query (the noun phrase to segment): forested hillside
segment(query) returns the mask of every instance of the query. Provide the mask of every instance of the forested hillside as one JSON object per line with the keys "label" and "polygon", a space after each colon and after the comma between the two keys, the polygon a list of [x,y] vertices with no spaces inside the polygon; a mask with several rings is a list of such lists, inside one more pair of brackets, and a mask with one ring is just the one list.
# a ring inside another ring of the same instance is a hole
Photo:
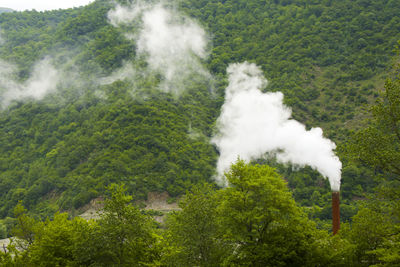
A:
{"label": "forested hillside", "polygon": [[[109,266],[115,264],[131,266],[151,265],[158,266],[259,266],[396,266],[399,262],[399,161],[400,83],[397,46],[400,39],[400,2],[381,0],[374,1],[240,0],[120,1],[97,0],[85,7],[52,11],[0,12],[0,238],[15,235],[18,239],[9,248],[12,254],[0,252],[0,264],[15,266],[28,263],[32,266]],[[245,71],[244,75],[264,92],[282,92],[293,118],[306,125],[305,129],[321,127],[325,136],[337,144],[336,152],[342,162],[341,210],[342,228],[337,236],[331,237],[331,192],[328,182],[314,167],[284,164],[276,157],[253,158],[250,164],[238,159],[222,178],[218,176],[217,161],[222,153],[214,138],[223,134],[219,120],[231,85],[229,65],[247,61],[257,71],[259,66],[268,82]],[[141,210],[132,205],[147,198],[149,192],[167,192],[171,201],[180,199],[180,210],[170,214],[162,226],[149,217],[159,212]],[[87,203],[96,198],[106,198],[104,211],[98,222],[68,217],[78,214]],[[216,178],[229,184],[216,183]]]}
{"label": "forested hillside", "polygon": [[294,108],[296,117],[309,124],[322,125],[329,135],[338,139],[346,133],[346,129],[353,125],[352,120],[360,106],[371,100],[375,92],[374,88],[382,86],[384,71],[390,68],[390,63],[394,55],[393,51],[399,38],[399,18],[397,14],[399,6],[394,1],[258,1],[188,1],[183,6],[187,12],[205,22],[213,36],[213,51],[209,65],[214,73],[224,73],[227,63],[248,60],[255,62],[262,67],[271,83],[268,89],[285,92],[287,104]]}
{"label": "forested hillside", "polygon": [[[134,44],[125,39],[118,31],[107,22],[106,14],[112,5],[98,2],[90,6],[80,9],[42,13],[35,12],[13,13],[2,17],[3,38],[7,40],[1,48],[4,60],[17,64],[16,78],[22,80],[30,75],[30,70],[37,60],[44,56],[51,55],[65,68],[71,68],[62,61],[67,59],[81,66],[78,72],[83,73],[78,82],[66,80],[70,87],[39,101],[14,102],[3,110],[1,121],[2,141],[2,213],[4,217],[18,201],[22,200],[25,206],[32,208],[40,202],[37,212],[52,213],[60,209],[67,210],[80,207],[103,192],[105,186],[111,182],[125,182],[137,198],[145,198],[149,191],[167,191],[173,196],[183,193],[186,188],[201,181],[212,181],[216,151],[208,142],[217,109],[215,97],[208,94],[208,81],[190,84],[191,88],[177,99],[173,96],[156,90],[158,77],[139,78],[134,85],[129,81],[119,81],[101,86],[97,81],[104,75],[121,66],[123,60],[129,60],[134,52]],[[137,62],[138,68],[144,63]],[[136,88],[134,97],[132,87]],[[48,199],[50,194],[55,199]]]}
{"label": "forested hillside", "polygon": [[14,10],[8,8],[0,7],[0,13],[11,12]]}
{"label": "forested hillside", "polygon": [[[112,25],[108,13],[116,6],[112,1],[98,0],[86,7],[46,12],[31,11],[4,13],[0,15],[0,41],[2,110],[0,116],[0,217],[13,216],[13,209],[19,201],[33,213],[47,216],[59,211],[70,211],[78,208],[104,193],[105,185],[124,182],[128,190],[137,199],[144,199],[150,191],[166,191],[174,198],[200,182],[213,182],[218,151],[210,142],[224,97],[224,89],[227,85],[226,68],[230,63],[248,61],[260,65],[270,85],[264,90],[284,92],[284,102],[293,109],[293,117],[310,127],[322,127],[326,135],[341,147],[353,130],[361,126],[365,105],[374,102],[395,60],[395,47],[400,37],[400,5],[395,1],[255,1],[196,1],[186,0],[168,4],[204,27],[209,39],[209,56],[200,62],[210,74],[207,79],[195,72],[181,86],[185,89],[177,95],[170,91],[159,90],[164,78],[156,71],[149,71],[143,55],[138,54],[136,39],[128,37],[140,31],[140,26],[133,24],[121,26]],[[297,202],[310,208],[310,215],[324,220],[330,217],[329,187],[320,174],[310,168],[295,170],[268,160],[287,180]],[[347,154],[340,152],[339,156],[344,163],[342,183],[343,218],[347,220],[358,211],[355,199],[360,199],[376,185],[371,168],[350,162]],[[17,84],[24,93],[37,73],[50,73],[45,62],[50,62],[58,72],[60,83],[44,95],[10,93],[9,84]],[[118,1],[126,5],[130,1]]]}

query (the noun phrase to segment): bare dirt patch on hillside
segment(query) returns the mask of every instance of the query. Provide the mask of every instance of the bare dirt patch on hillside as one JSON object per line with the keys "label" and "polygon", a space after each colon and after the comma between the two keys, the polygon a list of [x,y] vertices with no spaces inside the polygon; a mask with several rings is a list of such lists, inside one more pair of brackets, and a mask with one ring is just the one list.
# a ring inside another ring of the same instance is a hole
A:
{"label": "bare dirt patch on hillside", "polygon": [[95,220],[99,219],[102,213],[102,210],[104,206],[104,200],[102,197],[98,197],[98,198],[93,199],[87,204],[83,207],[82,206],[81,211],[82,213],[78,216],[84,219],[89,220],[93,219]]}
{"label": "bare dirt patch on hillside", "polygon": [[149,192],[147,198],[147,200],[143,203],[146,205],[145,209],[148,210],[154,210],[164,212],[168,212],[176,210],[180,210],[177,203],[178,202],[168,203],[168,199],[170,198],[167,192],[157,193],[159,192]]}
{"label": "bare dirt patch on hillside", "polygon": [[11,239],[10,241],[10,238],[6,238],[8,239],[0,239],[0,248],[2,252],[6,253],[7,251],[7,247],[10,243]]}
{"label": "bare dirt patch on hillside", "polygon": [[[156,221],[162,223],[164,219],[164,215],[172,211],[176,211],[180,210],[177,202],[169,203],[170,197],[167,192],[149,192],[146,201],[139,201],[135,203],[144,208],[143,209],[148,211],[153,210],[158,212],[162,214],[162,215],[153,216]],[[93,219],[96,220],[100,218],[104,204],[104,199],[101,197],[89,201],[91,202],[80,209],[81,214],[78,216],[87,220]]]}

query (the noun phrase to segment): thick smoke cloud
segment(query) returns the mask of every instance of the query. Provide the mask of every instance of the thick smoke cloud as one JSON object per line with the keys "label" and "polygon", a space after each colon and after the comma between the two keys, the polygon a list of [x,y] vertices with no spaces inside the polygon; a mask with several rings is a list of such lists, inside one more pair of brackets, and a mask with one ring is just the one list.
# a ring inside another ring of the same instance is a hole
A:
{"label": "thick smoke cloud", "polygon": [[189,79],[194,73],[210,78],[209,72],[202,67],[201,60],[206,58],[208,54],[207,49],[207,45],[208,41],[206,33],[199,25],[189,18],[180,14],[172,8],[162,4],[150,5],[138,2],[128,7],[117,5],[108,15],[110,22],[113,26],[126,25],[136,23],[140,23],[140,31],[134,34],[130,33],[126,35],[137,42],[137,55],[145,58],[150,69],[162,75],[163,79],[161,86],[162,90],[178,93],[185,89],[185,81]]}
{"label": "thick smoke cloud", "polygon": [[15,76],[16,68],[12,65],[5,62],[0,62],[0,95],[1,103],[3,108],[7,107],[13,100],[21,100],[31,98],[37,100],[43,99],[47,94],[55,91],[60,78],[59,72],[56,69],[50,62],[50,58],[45,58],[37,63],[34,67],[31,75],[29,79],[22,83],[16,81]]}
{"label": "thick smoke cloud", "polygon": [[341,163],[333,151],[337,146],[331,141],[323,137],[323,131],[319,128],[313,128],[307,132],[305,126],[291,118],[291,109],[283,104],[283,94],[279,92],[262,93],[261,89],[265,87],[267,82],[259,68],[255,64],[243,63],[241,64],[231,64],[227,70],[229,77],[229,85],[226,89],[226,98],[218,121],[219,133],[211,140],[218,148],[220,152],[220,157],[217,164],[217,169],[220,179],[225,171],[227,171],[232,163],[237,160],[238,156],[247,161],[273,154],[279,162],[303,166],[307,165],[318,171],[329,180],[333,191],[340,191]]}

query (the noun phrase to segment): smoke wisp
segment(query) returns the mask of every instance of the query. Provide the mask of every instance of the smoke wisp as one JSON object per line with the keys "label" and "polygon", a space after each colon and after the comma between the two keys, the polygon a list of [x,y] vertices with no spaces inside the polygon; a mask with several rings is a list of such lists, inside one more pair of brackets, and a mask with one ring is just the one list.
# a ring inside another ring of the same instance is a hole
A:
{"label": "smoke wisp", "polygon": [[119,80],[123,80],[127,78],[131,78],[135,76],[136,72],[136,71],[132,65],[127,62],[119,69],[118,69],[112,73],[108,76],[104,77],[98,79],[98,83],[101,85],[111,84]]}
{"label": "smoke wisp", "polygon": [[170,92],[179,93],[185,89],[185,81],[189,79],[193,74],[201,75],[209,79],[211,76],[207,70],[202,66],[201,61],[208,56],[207,46],[208,40],[206,32],[195,22],[189,18],[180,14],[172,8],[160,3],[153,5],[146,4],[139,1],[129,7],[117,5],[108,15],[111,24],[115,26],[126,25],[136,23],[140,23],[140,29],[137,33],[125,35],[129,38],[134,39],[137,43],[137,55],[145,58],[150,69],[160,74],[163,79],[160,86],[163,90]]}
{"label": "smoke wisp", "polygon": [[14,66],[5,62],[0,62],[0,83],[1,93],[0,97],[2,106],[4,108],[8,106],[13,100],[21,100],[31,98],[37,100],[43,99],[47,94],[55,91],[60,78],[59,72],[56,69],[50,62],[50,58],[45,58],[37,63],[34,67],[30,78],[21,84],[14,79],[14,74],[16,70]]}
{"label": "smoke wisp", "polygon": [[307,131],[304,125],[295,120],[291,119],[291,109],[283,104],[283,95],[280,91],[275,93],[269,92],[264,94],[261,90],[267,85],[267,80],[263,77],[261,69],[254,64],[245,63],[239,64],[231,64],[227,70],[229,77],[229,84],[226,90],[225,102],[222,107],[221,114],[217,122],[219,133],[211,140],[218,148],[220,152],[220,157],[217,163],[217,169],[220,180],[223,174],[238,157],[248,161],[254,159],[261,158],[273,154],[280,163],[291,163],[298,166],[303,166],[307,165],[320,172],[324,177],[328,178],[333,191],[340,191],[341,165],[339,158],[333,153],[336,146],[332,141],[323,137],[323,131],[319,128],[313,128]]}

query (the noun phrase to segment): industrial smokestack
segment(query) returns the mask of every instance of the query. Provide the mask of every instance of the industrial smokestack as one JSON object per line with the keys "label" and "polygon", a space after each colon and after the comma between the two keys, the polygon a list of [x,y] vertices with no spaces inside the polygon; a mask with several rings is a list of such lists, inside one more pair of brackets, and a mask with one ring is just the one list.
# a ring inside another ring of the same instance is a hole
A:
{"label": "industrial smokestack", "polygon": [[341,193],[333,191],[335,192],[332,192],[332,227],[333,235],[334,235],[339,231],[340,227],[340,208],[339,204],[340,200],[340,194]]}

